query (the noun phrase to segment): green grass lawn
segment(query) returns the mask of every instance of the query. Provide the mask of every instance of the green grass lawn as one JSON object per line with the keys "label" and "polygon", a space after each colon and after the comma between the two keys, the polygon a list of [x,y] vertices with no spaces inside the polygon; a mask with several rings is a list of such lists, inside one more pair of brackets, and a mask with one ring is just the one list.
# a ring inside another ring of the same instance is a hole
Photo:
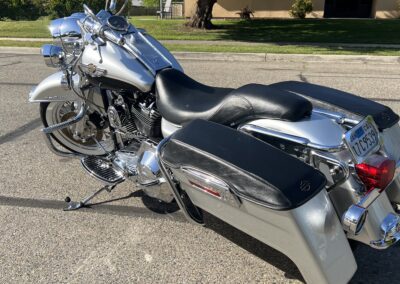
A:
{"label": "green grass lawn", "polygon": [[[356,19],[339,20],[317,19],[296,20],[292,19],[288,20],[254,20],[249,22],[237,20],[214,20],[213,22],[219,28],[209,31],[192,29],[185,26],[185,20],[158,20],[154,17],[138,17],[131,20],[138,27],[145,29],[159,40],[222,40],[245,41],[262,43],[267,42],[339,43],[353,43],[400,44],[400,20],[364,20]],[[0,22],[0,37],[31,37],[36,38],[49,37],[48,24],[48,20],[39,20],[37,21],[10,21]]]}

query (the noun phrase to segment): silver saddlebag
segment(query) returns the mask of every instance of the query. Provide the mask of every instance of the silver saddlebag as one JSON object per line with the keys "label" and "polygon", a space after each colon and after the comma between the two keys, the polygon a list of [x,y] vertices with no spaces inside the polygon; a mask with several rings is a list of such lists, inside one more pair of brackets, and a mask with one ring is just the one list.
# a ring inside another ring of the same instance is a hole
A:
{"label": "silver saddlebag", "polygon": [[161,162],[170,174],[170,178],[177,190],[186,193],[193,204],[289,256],[296,264],[307,282],[312,283],[345,283],[350,280],[356,269],[355,260],[339,220],[325,190],[326,181],[323,174],[302,162],[260,140],[231,128],[203,120],[196,120],[185,126],[163,142],[159,152]]}

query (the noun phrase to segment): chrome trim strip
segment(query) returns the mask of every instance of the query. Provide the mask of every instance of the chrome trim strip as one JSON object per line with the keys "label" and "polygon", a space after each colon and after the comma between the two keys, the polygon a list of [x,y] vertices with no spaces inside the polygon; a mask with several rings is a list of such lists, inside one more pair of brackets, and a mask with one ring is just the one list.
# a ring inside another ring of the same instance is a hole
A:
{"label": "chrome trim strip", "polygon": [[264,135],[273,137],[285,140],[309,147],[318,150],[330,152],[336,152],[342,150],[345,146],[343,143],[339,145],[323,145],[310,142],[310,140],[306,138],[283,133],[273,130],[260,127],[255,125],[249,124],[245,124],[238,127],[238,130],[251,134],[252,133],[258,133]]}

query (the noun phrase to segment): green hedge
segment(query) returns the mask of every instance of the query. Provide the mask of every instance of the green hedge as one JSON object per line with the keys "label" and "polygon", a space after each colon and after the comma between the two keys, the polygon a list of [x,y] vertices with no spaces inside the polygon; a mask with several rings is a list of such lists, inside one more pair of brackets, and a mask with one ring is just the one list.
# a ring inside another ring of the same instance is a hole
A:
{"label": "green hedge", "polygon": [[[39,17],[48,16],[52,18],[56,18],[68,16],[75,12],[83,12],[82,4],[86,4],[95,12],[97,12],[105,7],[105,0],[0,0],[0,19],[5,20],[5,19],[18,20],[37,20]],[[122,1],[117,1],[121,4]]]}

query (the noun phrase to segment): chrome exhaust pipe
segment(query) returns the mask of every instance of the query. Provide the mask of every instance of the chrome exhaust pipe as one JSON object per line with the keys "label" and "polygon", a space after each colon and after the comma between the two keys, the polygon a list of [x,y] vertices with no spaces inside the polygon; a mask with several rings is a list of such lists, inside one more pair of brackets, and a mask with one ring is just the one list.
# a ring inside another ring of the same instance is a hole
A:
{"label": "chrome exhaust pipe", "polygon": [[354,235],[358,235],[361,231],[365,223],[368,212],[368,208],[380,195],[380,190],[376,188],[368,193],[360,202],[349,207],[349,208],[344,214],[342,220],[342,225],[344,230],[349,233]]}
{"label": "chrome exhaust pipe", "polygon": [[361,231],[365,222],[367,216],[368,210],[357,205],[352,205],[345,213],[343,217],[342,224],[343,228],[345,231],[354,235],[358,235]]}

